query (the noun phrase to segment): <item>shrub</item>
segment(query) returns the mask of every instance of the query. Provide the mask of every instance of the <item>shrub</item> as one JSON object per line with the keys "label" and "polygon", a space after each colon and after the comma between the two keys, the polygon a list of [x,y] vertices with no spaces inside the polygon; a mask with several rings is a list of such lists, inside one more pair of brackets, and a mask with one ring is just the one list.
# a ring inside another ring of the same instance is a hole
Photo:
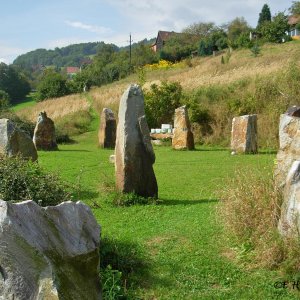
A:
{"label": "shrub", "polygon": [[134,193],[125,193],[115,192],[114,195],[113,200],[113,204],[116,206],[125,206],[140,205],[153,204],[157,204],[158,202],[158,200],[154,198],[148,198],[140,196]]}
{"label": "shrub", "polygon": [[59,179],[56,175],[44,172],[38,164],[30,161],[25,161],[19,158],[6,158],[0,157],[0,198],[6,201],[15,201],[32,200],[36,202],[42,201],[42,206],[55,205],[70,199],[69,187]]}
{"label": "shrub", "polygon": [[155,84],[151,85],[150,91],[147,91],[144,93],[145,97],[145,110],[148,124],[150,128],[160,127],[161,123],[171,123],[174,115],[174,110],[180,106],[182,95],[182,89],[181,85],[177,82],[162,82],[161,87]]}
{"label": "shrub", "polygon": [[7,109],[10,103],[10,98],[9,94],[2,90],[0,90],[0,110]]}

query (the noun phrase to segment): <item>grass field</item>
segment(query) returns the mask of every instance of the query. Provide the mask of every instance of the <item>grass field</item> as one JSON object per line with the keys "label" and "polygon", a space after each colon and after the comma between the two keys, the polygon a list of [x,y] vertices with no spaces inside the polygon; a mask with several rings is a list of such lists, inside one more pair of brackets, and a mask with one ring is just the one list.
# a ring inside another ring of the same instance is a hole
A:
{"label": "grass field", "polygon": [[[97,148],[97,134],[95,130],[76,137],[77,144],[67,145],[60,145],[60,151],[52,152],[39,152],[39,162],[45,169],[58,172],[62,178],[76,185],[78,191],[77,198],[92,206],[95,217],[102,227],[102,239],[114,241],[114,247],[119,249],[120,260],[132,265],[133,271],[126,282],[127,292],[131,299],[299,299],[294,291],[290,289],[275,288],[274,283],[285,279],[275,271],[261,270],[248,270],[237,264],[231,258],[230,250],[225,246],[222,229],[216,217],[215,210],[219,200],[218,191],[224,184],[225,179],[232,176],[234,170],[251,166],[268,170],[273,166],[274,154],[262,153],[258,155],[231,156],[227,149],[207,148],[198,148],[193,152],[175,151],[167,147],[155,147],[156,158],[155,169],[158,182],[160,205],[124,207],[114,207],[109,202],[109,197],[101,192],[103,184],[114,180],[114,166],[108,162],[108,157],[114,151]],[[96,121],[93,127],[97,128]]]}

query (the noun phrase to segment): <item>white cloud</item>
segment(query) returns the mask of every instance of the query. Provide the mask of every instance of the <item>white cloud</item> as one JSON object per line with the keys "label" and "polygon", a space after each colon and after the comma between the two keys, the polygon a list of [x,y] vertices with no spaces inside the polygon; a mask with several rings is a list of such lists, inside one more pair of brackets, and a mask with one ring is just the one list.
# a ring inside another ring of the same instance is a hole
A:
{"label": "white cloud", "polygon": [[66,24],[72,27],[82,29],[93,33],[102,34],[107,34],[112,32],[112,30],[111,29],[106,27],[93,25],[85,24],[79,21],[71,22],[73,21],[65,21]]}
{"label": "white cloud", "polygon": [[7,64],[12,63],[12,62],[16,57],[17,56],[23,54],[29,50],[10,46],[0,41],[0,62],[3,62]]}

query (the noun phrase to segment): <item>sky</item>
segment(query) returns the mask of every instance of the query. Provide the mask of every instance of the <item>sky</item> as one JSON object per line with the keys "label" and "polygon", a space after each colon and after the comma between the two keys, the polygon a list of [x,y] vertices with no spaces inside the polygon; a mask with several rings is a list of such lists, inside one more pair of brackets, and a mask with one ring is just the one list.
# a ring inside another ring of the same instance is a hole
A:
{"label": "sky", "polygon": [[256,27],[258,16],[264,4],[268,4],[273,15],[280,11],[288,10],[293,1],[288,0],[170,0],[43,0],[0,0],[0,61],[11,64],[17,56],[39,48],[52,49],[78,43],[87,42],[103,41],[107,43],[113,43],[119,46],[128,45],[130,32],[134,43],[147,38],[156,37],[158,30],[174,31],[179,32],[184,28],[195,22],[215,22],[217,26],[230,21],[237,17],[244,17],[251,26]]}

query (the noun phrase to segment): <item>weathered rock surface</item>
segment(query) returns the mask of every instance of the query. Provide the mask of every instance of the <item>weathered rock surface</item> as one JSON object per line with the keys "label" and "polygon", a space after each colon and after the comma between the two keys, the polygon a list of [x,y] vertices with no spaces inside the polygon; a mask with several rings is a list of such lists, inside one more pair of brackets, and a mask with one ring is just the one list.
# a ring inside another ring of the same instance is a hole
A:
{"label": "weathered rock surface", "polygon": [[100,126],[98,134],[99,144],[100,147],[105,148],[113,148],[115,147],[116,135],[116,120],[114,114],[112,110],[108,108],[104,108],[101,114],[100,119]]}
{"label": "weathered rock surface", "polygon": [[288,173],[285,184],[283,196],[283,203],[281,209],[281,216],[278,227],[280,232],[284,235],[299,235],[300,229],[300,161],[294,161]]}
{"label": "weathered rock surface", "polygon": [[193,150],[194,148],[194,141],[193,132],[192,134],[188,113],[186,106],[181,106],[183,107],[180,107],[175,110],[174,127],[174,131],[172,141],[172,147],[177,150],[187,149],[188,150]]}
{"label": "weathered rock surface", "polygon": [[98,278],[99,264],[99,249],[100,229],[89,207],[82,203],[65,202],[57,206],[43,208],[32,201],[26,201],[14,204],[0,200],[0,299],[6,300],[11,299],[19,300],[38,299],[100,299],[100,286]]}
{"label": "weathered rock surface", "polygon": [[285,184],[286,178],[289,171],[292,165],[295,160],[300,160],[300,118],[287,115],[288,114],[282,114],[280,118],[279,131],[279,148],[276,159],[276,166],[274,172],[275,180],[277,187],[282,188]]}
{"label": "weathered rock surface", "polygon": [[289,108],[288,109],[286,113],[286,114],[293,117],[300,117],[300,107],[296,106],[293,106]]}
{"label": "weathered rock surface", "polygon": [[257,138],[257,115],[245,115],[243,116],[233,118],[232,124],[231,139],[231,150],[237,153],[258,153]]}
{"label": "weathered rock surface", "polygon": [[133,192],[144,197],[157,197],[158,191],[157,183],[152,164],[153,165],[155,161],[155,156],[151,142],[149,129],[145,118],[144,99],[141,89],[138,85],[130,85],[121,98],[119,110],[119,120],[117,128],[117,133],[115,153],[115,163],[116,185],[119,190],[126,193]]}
{"label": "weathered rock surface", "polygon": [[30,136],[25,132],[16,127],[16,126],[11,120],[7,119],[0,119],[0,154],[5,155],[3,156],[11,157],[19,155],[26,159],[30,159],[33,161],[37,160],[37,152],[35,147]]}
{"label": "weathered rock surface", "polygon": [[115,163],[115,155],[110,155],[109,158],[109,162],[113,164]]}
{"label": "weathered rock surface", "polygon": [[34,132],[33,141],[37,150],[44,150],[49,151],[58,149],[56,141],[55,130],[54,122],[49,118],[47,116],[46,112],[40,112]]}

